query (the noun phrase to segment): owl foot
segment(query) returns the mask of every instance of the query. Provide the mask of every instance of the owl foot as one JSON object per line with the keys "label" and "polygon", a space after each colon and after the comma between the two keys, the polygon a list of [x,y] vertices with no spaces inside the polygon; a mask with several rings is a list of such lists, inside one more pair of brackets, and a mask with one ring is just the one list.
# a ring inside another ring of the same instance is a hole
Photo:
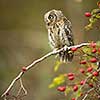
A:
{"label": "owl foot", "polygon": [[64,51],[68,51],[68,46],[66,44],[64,47]]}
{"label": "owl foot", "polygon": [[55,53],[56,53],[58,49],[56,48],[52,51]]}

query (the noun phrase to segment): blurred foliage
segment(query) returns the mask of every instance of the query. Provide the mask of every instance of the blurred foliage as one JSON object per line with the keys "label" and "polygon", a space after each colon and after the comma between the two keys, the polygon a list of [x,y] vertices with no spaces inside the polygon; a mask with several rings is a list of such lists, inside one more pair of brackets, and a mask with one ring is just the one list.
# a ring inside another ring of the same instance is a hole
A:
{"label": "blurred foliage", "polygon": [[53,81],[49,86],[49,88],[52,88],[57,86],[60,85],[65,82],[65,76],[62,74],[60,75],[59,76],[54,78]]}
{"label": "blurred foliage", "polygon": [[56,63],[54,67],[54,71],[56,72],[59,68],[62,63],[60,61],[56,61]]}
{"label": "blurred foliage", "polygon": [[[92,29],[94,24],[99,21],[100,23],[100,8],[96,9],[93,9],[91,12],[91,17],[89,19],[89,24],[85,27],[87,30]],[[100,28],[99,26],[96,27]]]}

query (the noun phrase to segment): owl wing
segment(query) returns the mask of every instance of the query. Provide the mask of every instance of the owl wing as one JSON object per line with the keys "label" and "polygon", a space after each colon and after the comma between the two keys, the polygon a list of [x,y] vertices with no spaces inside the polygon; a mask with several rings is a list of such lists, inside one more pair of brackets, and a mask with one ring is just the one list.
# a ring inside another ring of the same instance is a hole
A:
{"label": "owl wing", "polygon": [[[68,46],[73,46],[74,44],[72,30],[72,25],[70,21],[65,17],[63,19],[64,24],[63,28],[64,32],[63,30],[64,33],[62,34],[66,36],[64,36],[65,44]],[[60,54],[60,55],[63,60],[63,61],[67,62],[65,61],[72,61],[74,55],[73,52],[69,52],[69,50],[65,51],[64,50],[63,54]]]}
{"label": "owl wing", "polygon": [[68,40],[67,42],[70,42],[65,44],[69,44],[69,46],[75,45],[74,44],[72,31],[72,25],[70,21],[65,17],[63,18],[64,24],[64,31],[67,37],[67,41]]}

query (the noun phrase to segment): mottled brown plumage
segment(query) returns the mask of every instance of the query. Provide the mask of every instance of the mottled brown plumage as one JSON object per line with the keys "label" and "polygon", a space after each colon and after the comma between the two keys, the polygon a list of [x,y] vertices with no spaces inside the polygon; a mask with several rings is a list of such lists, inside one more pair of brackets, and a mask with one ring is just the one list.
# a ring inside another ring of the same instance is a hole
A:
{"label": "mottled brown plumage", "polygon": [[[48,12],[44,15],[45,24],[46,22],[46,27],[48,31],[48,34],[49,42],[53,50],[57,49],[55,50],[57,50],[65,46],[70,46],[74,45],[72,31],[72,26],[70,21],[65,17],[61,11],[57,10],[52,10]],[[71,61],[73,57],[73,53],[68,51],[69,50],[65,51],[59,53],[60,59],[60,61],[67,62],[67,61]]]}

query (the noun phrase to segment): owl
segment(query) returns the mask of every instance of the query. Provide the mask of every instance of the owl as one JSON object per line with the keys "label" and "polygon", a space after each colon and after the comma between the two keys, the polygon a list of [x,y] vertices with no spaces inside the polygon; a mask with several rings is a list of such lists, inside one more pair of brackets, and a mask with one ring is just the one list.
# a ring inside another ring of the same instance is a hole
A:
{"label": "owl", "polygon": [[[72,25],[70,21],[66,18],[60,10],[52,10],[48,12],[44,15],[44,20],[46,24],[46,27],[48,31],[48,35],[49,43],[53,50],[57,50],[63,48],[65,46],[70,47],[68,46],[72,46],[74,45],[73,38],[72,29]],[[63,51],[59,53],[60,61],[65,62],[72,61],[73,55],[73,53],[68,50],[65,51],[64,49]]]}

